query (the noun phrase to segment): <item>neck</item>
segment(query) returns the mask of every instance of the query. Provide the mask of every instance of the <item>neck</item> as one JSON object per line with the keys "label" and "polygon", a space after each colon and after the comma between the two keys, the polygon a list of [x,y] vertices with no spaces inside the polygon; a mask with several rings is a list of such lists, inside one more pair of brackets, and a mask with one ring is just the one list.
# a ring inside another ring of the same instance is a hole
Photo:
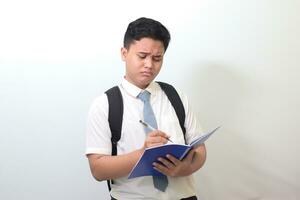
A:
{"label": "neck", "polygon": [[129,79],[125,76],[123,77],[130,83],[143,90],[147,88],[150,84],[150,83],[146,85],[141,85],[134,82],[130,79]]}

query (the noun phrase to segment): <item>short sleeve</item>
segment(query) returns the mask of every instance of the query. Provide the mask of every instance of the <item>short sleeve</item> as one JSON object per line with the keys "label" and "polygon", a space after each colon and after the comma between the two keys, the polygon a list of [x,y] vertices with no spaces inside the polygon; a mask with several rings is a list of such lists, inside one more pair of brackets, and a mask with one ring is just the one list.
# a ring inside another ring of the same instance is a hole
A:
{"label": "short sleeve", "polygon": [[102,95],[96,98],[93,102],[88,113],[87,121],[86,134],[86,152],[85,150],[86,155],[91,154],[105,154],[110,155],[111,153],[111,132],[109,127],[108,118],[108,102],[106,94],[102,94]]}

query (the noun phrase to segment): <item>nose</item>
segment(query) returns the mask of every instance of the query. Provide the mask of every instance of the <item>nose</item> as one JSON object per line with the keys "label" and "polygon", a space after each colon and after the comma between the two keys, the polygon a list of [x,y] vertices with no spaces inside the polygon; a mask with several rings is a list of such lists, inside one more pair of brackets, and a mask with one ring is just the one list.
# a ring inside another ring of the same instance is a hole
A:
{"label": "nose", "polygon": [[145,58],[144,62],[144,66],[147,68],[152,68],[153,66],[153,62],[151,57],[149,56]]}

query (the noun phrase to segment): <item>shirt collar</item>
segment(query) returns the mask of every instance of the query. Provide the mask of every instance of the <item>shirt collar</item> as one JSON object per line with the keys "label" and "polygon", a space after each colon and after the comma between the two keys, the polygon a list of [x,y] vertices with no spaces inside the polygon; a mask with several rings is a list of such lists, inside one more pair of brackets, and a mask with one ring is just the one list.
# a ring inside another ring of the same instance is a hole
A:
{"label": "shirt collar", "polygon": [[[121,85],[124,89],[126,92],[135,97],[137,97],[143,90],[133,84],[129,82],[124,78],[123,79]],[[152,97],[154,97],[156,94],[157,90],[159,87],[157,83],[155,82],[151,82],[147,88],[145,90],[149,91],[150,92]]]}

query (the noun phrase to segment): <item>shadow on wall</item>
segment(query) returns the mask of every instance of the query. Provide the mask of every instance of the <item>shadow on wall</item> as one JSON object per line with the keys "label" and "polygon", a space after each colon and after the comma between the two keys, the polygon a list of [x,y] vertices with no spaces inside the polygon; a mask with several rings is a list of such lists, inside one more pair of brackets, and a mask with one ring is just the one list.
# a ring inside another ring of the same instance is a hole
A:
{"label": "shadow on wall", "polygon": [[255,117],[255,111],[260,108],[259,101],[255,100],[261,98],[256,91],[261,86],[255,80],[250,78],[255,74],[245,74],[243,67],[230,66],[223,64],[214,64],[209,63],[196,65],[188,72],[189,76],[184,78],[183,84],[189,96],[204,131],[206,131],[221,124],[222,128],[206,142],[207,150],[208,154],[206,164],[196,175],[198,186],[198,194],[201,199],[281,199],[284,197],[294,197],[295,193],[295,186],[291,185],[281,173],[275,170],[274,164],[278,162],[265,154],[269,144],[263,144],[258,131],[265,135],[264,129],[260,130],[259,116]]}
{"label": "shadow on wall", "polygon": [[237,72],[232,69],[234,67],[220,64],[201,64],[195,65],[184,80],[183,82],[186,90],[187,91],[193,106],[195,108],[197,116],[199,116],[202,123],[212,126],[220,124],[225,127],[229,121],[230,123],[233,117],[234,119],[235,117],[237,106],[243,99],[246,93],[246,83],[241,74],[237,74]]}
{"label": "shadow on wall", "polygon": [[[248,89],[249,84],[242,73],[237,73],[242,70],[236,70],[235,66],[228,66],[224,64],[217,64],[209,63],[196,65],[190,73],[190,77],[187,77],[185,82],[192,104],[196,109],[199,120],[204,130],[208,130],[221,124],[221,128],[210,140],[206,141],[208,154],[206,165],[198,174],[199,196],[205,199],[220,199],[220,197],[236,197],[234,198],[245,197],[258,198],[259,196],[256,192],[239,186],[240,183],[247,183],[247,175],[253,176],[254,169],[249,169],[253,167],[251,158],[244,160],[245,156],[255,154],[255,147],[250,144],[245,137],[243,132],[245,129],[238,124],[239,120],[240,106],[247,97]],[[239,192],[233,190],[239,187]],[[227,180],[231,180],[230,184]]]}

